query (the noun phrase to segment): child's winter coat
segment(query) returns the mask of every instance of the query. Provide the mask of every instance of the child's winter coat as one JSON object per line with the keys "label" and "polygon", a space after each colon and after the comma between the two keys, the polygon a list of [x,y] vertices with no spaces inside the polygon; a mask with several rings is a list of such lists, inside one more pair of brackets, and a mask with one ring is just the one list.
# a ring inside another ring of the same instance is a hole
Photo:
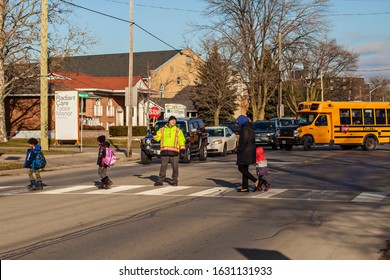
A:
{"label": "child's winter coat", "polygon": [[34,148],[30,148],[27,150],[26,157],[24,163],[24,168],[32,168],[33,166],[32,164],[36,157],[38,152],[41,151],[41,146],[38,144],[36,144]]}
{"label": "child's winter coat", "polygon": [[264,151],[262,147],[261,146],[257,146],[259,147],[256,147],[256,172],[258,176],[260,176],[267,175],[268,173],[267,160],[264,154]]}

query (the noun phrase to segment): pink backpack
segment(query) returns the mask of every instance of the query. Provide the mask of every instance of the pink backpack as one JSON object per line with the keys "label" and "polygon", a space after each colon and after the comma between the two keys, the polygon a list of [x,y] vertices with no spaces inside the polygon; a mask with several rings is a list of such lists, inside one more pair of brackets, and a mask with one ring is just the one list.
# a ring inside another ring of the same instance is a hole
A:
{"label": "pink backpack", "polygon": [[106,148],[106,156],[104,157],[102,162],[109,167],[111,167],[115,165],[117,159],[115,154],[113,150],[111,148],[107,147]]}

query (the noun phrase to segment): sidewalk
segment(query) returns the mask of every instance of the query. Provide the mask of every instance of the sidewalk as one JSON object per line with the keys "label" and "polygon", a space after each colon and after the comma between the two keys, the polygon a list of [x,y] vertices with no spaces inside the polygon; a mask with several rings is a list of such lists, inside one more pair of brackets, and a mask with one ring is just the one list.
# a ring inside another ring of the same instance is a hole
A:
{"label": "sidewalk", "polygon": [[[83,166],[96,166],[97,156],[97,148],[84,148],[82,153],[79,148],[74,148],[70,148],[56,149],[51,150],[59,150],[74,151],[74,154],[52,154],[44,155],[47,161],[47,165],[43,170],[48,171],[71,168]],[[139,149],[133,149],[131,157],[126,157],[124,150],[114,150],[117,158],[117,165],[131,161],[135,161],[140,159],[140,153]],[[0,149],[0,161],[9,162],[17,162],[23,164],[25,158],[25,154],[2,154]],[[16,174],[21,173],[21,170],[25,171],[24,167],[23,169],[0,170],[0,176],[4,176]]]}

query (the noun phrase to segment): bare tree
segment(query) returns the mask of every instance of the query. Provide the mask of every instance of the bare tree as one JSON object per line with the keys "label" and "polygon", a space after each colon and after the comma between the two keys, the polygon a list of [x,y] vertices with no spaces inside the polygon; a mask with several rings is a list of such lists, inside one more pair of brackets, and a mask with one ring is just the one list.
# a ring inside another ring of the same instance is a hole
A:
{"label": "bare tree", "polygon": [[[374,76],[369,79],[370,89],[369,95],[371,95],[371,100],[374,101],[389,101],[390,99],[390,80],[384,77],[380,76]],[[369,96],[367,99],[369,100]]]}
{"label": "bare tree", "polygon": [[[5,98],[16,91],[21,89],[21,85],[27,85],[26,81],[30,81],[30,85],[35,83],[39,75],[39,67],[38,62],[40,43],[40,28],[41,0],[0,0],[0,142],[7,142],[7,134],[5,120]],[[86,30],[79,29],[74,26],[69,27],[67,34],[57,32],[56,28],[60,25],[65,26],[70,26],[69,17],[70,10],[61,0],[51,0],[49,3],[49,20],[51,24],[51,28],[49,32],[49,55],[55,55],[72,54],[80,52],[85,48],[96,43]]]}
{"label": "bare tree", "polygon": [[198,62],[199,84],[195,89],[194,92],[193,100],[199,114],[206,123],[216,125],[231,118],[238,106],[237,101],[237,86],[234,74],[231,70],[231,66],[230,61],[219,53],[218,44],[214,41],[205,41],[204,46],[207,56],[204,62]]}
{"label": "bare tree", "polygon": [[236,68],[240,71],[243,80],[246,84],[254,120],[263,119],[266,105],[277,89],[279,80],[279,65],[280,61],[278,55],[278,35],[282,33],[283,51],[306,41],[311,40],[326,30],[323,20],[324,14],[328,5],[329,0],[314,0],[310,1],[292,0],[205,0],[208,4],[208,15],[215,15],[217,20],[208,27],[220,35],[222,44],[230,45],[235,55]]}
{"label": "bare tree", "polygon": [[[327,41],[312,40],[303,45],[300,45],[299,48],[292,48],[288,49],[284,52],[285,70],[285,84],[288,90],[284,91],[284,102],[292,112],[296,112],[297,106],[299,102],[310,100],[318,100],[321,95],[321,91],[323,90],[322,94],[327,96],[328,98],[332,98],[331,94],[326,92],[330,86],[328,83],[333,78],[351,71],[357,69],[358,55],[338,45],[335,40]],[[323,82],[323,87],[321,87],[321,78]]]}

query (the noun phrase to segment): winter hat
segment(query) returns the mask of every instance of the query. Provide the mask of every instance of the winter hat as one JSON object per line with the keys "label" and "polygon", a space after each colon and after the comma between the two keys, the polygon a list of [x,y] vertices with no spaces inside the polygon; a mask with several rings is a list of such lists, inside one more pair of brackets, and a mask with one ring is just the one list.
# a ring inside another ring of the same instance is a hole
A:
{"label": "winter hat", "polygon": [[172,120],[173,119],[175,119],[177,121],[176,117],[172,115],[171,115],[168,120],[168,122]]}
{"label": "winter hat", "polygon": [[245,123],[248,122],[249,122],[249,121],[248,117],[244,115],[240,115],[237,119],[238,124],[241,126]]}
{"label": "winter hat", "polygon": [[97,142],[101,143],[105,141],[105,139],[106,139],[104,135],[100,135],[102,136],[97,137]]}

